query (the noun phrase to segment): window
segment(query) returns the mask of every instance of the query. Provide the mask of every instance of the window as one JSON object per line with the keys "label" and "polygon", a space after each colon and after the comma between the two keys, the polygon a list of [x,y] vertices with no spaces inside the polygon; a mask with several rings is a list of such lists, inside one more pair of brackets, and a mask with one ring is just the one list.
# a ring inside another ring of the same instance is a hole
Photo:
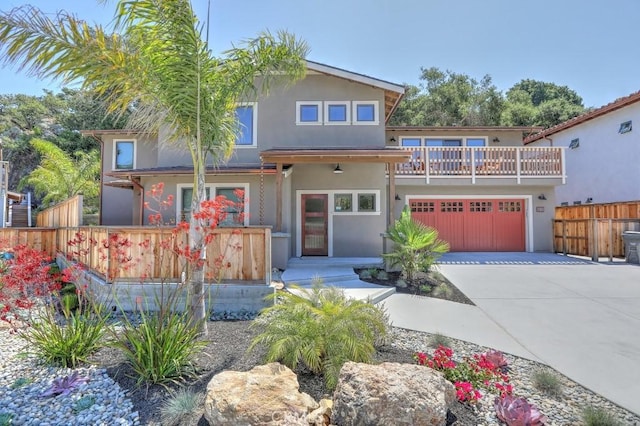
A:
{"label": "window", "polygon": [[135,162],[136,158],[135,151],[136,140],[114,140],[114,153],[113,170],[120,170],[135,169]]}
{"label": "window", "polygon": [[354,124],[363,125],[375,125],[379,124],[378,101],[353,101],[353,110]]}
{"label": "window", "polygon": [[580,146],[579,142],[579,138],[572,139],[569,145],[570,150],[571,149],[575,149],[579,147]]}
{"label": "window", "polygon": [[[227,184],[206,184],[205,189],[207,199],[211,199],[212,193],[216,196],[223,196],[239,205],[230,206],[227,211],[227,216],[223,222],[219,223],[219,226],[247,226],[249,223],[249,204],[248,200],[249,188],[249,184],[241,183],[231,183]],[[188,184],[177,184],[177,206],[179,206],[176,216],[176,221],[189,221],[191,217],[191,205],[193,198],[193,186]],[[238,196],[244,192],[244,206]]]}
{"label": "window", "polygon": [[401,138],[401,146],[410,147],[420,147],[421,145],[421,139],[419,138]]}
{"label": "window", "polygon": [[334,210],[337,212],[352,212],[352,200],[353,196],[350,192],[346,194],[334,194]]}
{"label": "window", "polygon": [[317,125],[322,124],[322,101],[297,101],[296,104],[296,125]]}
{"label": "window", "polygon": [[376,212],[376,194],[370,193],[358,193],[358,212]]}
{"label": "window", "polygon": [[325,108],[324,112],[325,116],[325,124],[332,125],[346,124],[350,124],[350,112],[349,101],[332,101],[330,102],[325,102]]}
{"label": "window", "polygon": [[245,103],[236,107],[236,115],[239,125],[239,131],[236,140],[236,146],[256,146],[257,114],[257,103]]}
{"label": "window", "polygon": [[632,121],[630,120],[620,124],[619,133],[622,134],[627,133],[632,131]]}

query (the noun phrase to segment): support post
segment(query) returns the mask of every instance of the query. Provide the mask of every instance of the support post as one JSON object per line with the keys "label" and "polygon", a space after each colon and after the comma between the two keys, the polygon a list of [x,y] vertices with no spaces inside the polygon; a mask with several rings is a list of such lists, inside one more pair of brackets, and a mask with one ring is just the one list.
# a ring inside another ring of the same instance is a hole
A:
{"label": "support post", "polygon": [[389,191],[388,214],[388,222],[389,226],[392,226],[395,220],[394,216],[396,191],[395,188],[395,171],[396,163],[391,162],[387,164],[389,171]]}
{"label": "support post", "polygon": [[282,232],[282,204],[283,198],[282,194],[283,164],[278,162],[276,165],[276,225],[275,232]]}

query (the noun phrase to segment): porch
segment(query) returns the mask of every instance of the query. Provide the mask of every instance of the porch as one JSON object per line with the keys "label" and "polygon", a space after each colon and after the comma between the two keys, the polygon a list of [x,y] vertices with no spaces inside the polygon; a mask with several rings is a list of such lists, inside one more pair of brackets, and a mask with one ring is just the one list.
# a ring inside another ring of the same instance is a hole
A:
{"label": "porch", "polygon": [[400,149],[412,154],[410,161],[395,164],[394,168],[387,168],[387,175],[391,169],[396,178],[415,178],[428,184],[433,183],[451,184],[455,179],[464,184],[477,184],[481,183],[496,184],[496,179],[502,179],[499,184],[509,183],[522,184],[540,184],[542,179],[552,184],[564,184],[566,179],[565,149],[558,147],[474,147],[470,146],[440,147],[420,146],[422,147],[404,147]]}

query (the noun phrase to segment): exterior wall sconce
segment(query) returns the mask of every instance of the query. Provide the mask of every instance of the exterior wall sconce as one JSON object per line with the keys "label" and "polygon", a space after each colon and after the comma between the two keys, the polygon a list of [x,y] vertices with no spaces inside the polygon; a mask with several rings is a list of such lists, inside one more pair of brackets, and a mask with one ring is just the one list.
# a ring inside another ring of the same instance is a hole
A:
{"label": "exterior wall sconce", "polygon": [[395,137],[393,136],[392,136],[389,141],[392,143],[395,143],[396,141]]}
{"label": "exterior wall sconce", "polygon": [[498,137],[494,137],[492,141],[494,143],[500,143],[500,141]]}
{"label": "exterior wall sconce", "polygon": [[585,202],[586,203],[591,203],[593,202],[593,198],[592,197],[588,197]]}
{"label": "exterior wall sconce", "polygon": [[340,164],[337,164],[334,170],[333,171],[334,174],[342,174],[343,172],[344,171],[340,168]]}
{"label": "exterior wall sconce", "polygon": [[546,194],[540,194],[538,197],[539,200],[547,200],[546,196],[544,195]]}
{"label": "exterior wall sconce", "polygon": [[395,200],[397,201],[401,201],[401,197],[397,194],[395,196]]}

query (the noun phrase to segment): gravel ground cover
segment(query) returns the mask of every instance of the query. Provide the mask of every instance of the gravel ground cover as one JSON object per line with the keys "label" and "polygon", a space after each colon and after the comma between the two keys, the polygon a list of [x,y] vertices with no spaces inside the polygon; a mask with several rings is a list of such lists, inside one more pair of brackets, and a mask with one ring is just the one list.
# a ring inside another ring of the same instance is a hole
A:
{"label": "gravel ground cover", "polygon": [[[102,349],[91,358],[90,364],[80,369],[81,374],[90,380],[67,396],[49,397],[41,396],[55,378],[69,374],[70,370],[42,366],[33,355],[25,355],[26,346],[21,339],[3,330],[0,334],[0,413],[12,413],[14,425],[160,425],[160,406],[170,395],[172,390],[159,386],[137,388],[123,357],[116,349],[108,348]],[[511,367],[510,377],[518,395],[524,396],[539,407],[548,417],[551,425],[581,425],[581,409],[588,405],[599,407],[613,414],[625,425],[640,425],[639,417],[561,376],[562,394],[556,397],[547,396],[532,385],[532,373],[545,366],[507,354]],[[198,377],[183,384],[197,392],[203,392],[212,376],[224,370],[246,371],[260,363],[262,354],[259,350],[247,354],[246,349],[257,330],[250,327],[251,321],[218,321],[209,323],[208,345],[196,361]],[[376,362],[390,361],[411,363],[414,351],[433,352],[429,346],[430,334],[394,328],[392,341],[376,354]],[[489,395],[473,408],[459,403],[454,406],[450,418],[450,425],[499,425],[492,406],[493,398]],[[321,379],[302,371],[297,371],[301,389],[317,399],[328,396]],[[451,339],[450,344],[458,360],[465,356],[486,351],[483,347]],[[194,424],[206,425],[203,418],[195,417]],[[82,408],[85,400],[94,401],[88,408]]]}

